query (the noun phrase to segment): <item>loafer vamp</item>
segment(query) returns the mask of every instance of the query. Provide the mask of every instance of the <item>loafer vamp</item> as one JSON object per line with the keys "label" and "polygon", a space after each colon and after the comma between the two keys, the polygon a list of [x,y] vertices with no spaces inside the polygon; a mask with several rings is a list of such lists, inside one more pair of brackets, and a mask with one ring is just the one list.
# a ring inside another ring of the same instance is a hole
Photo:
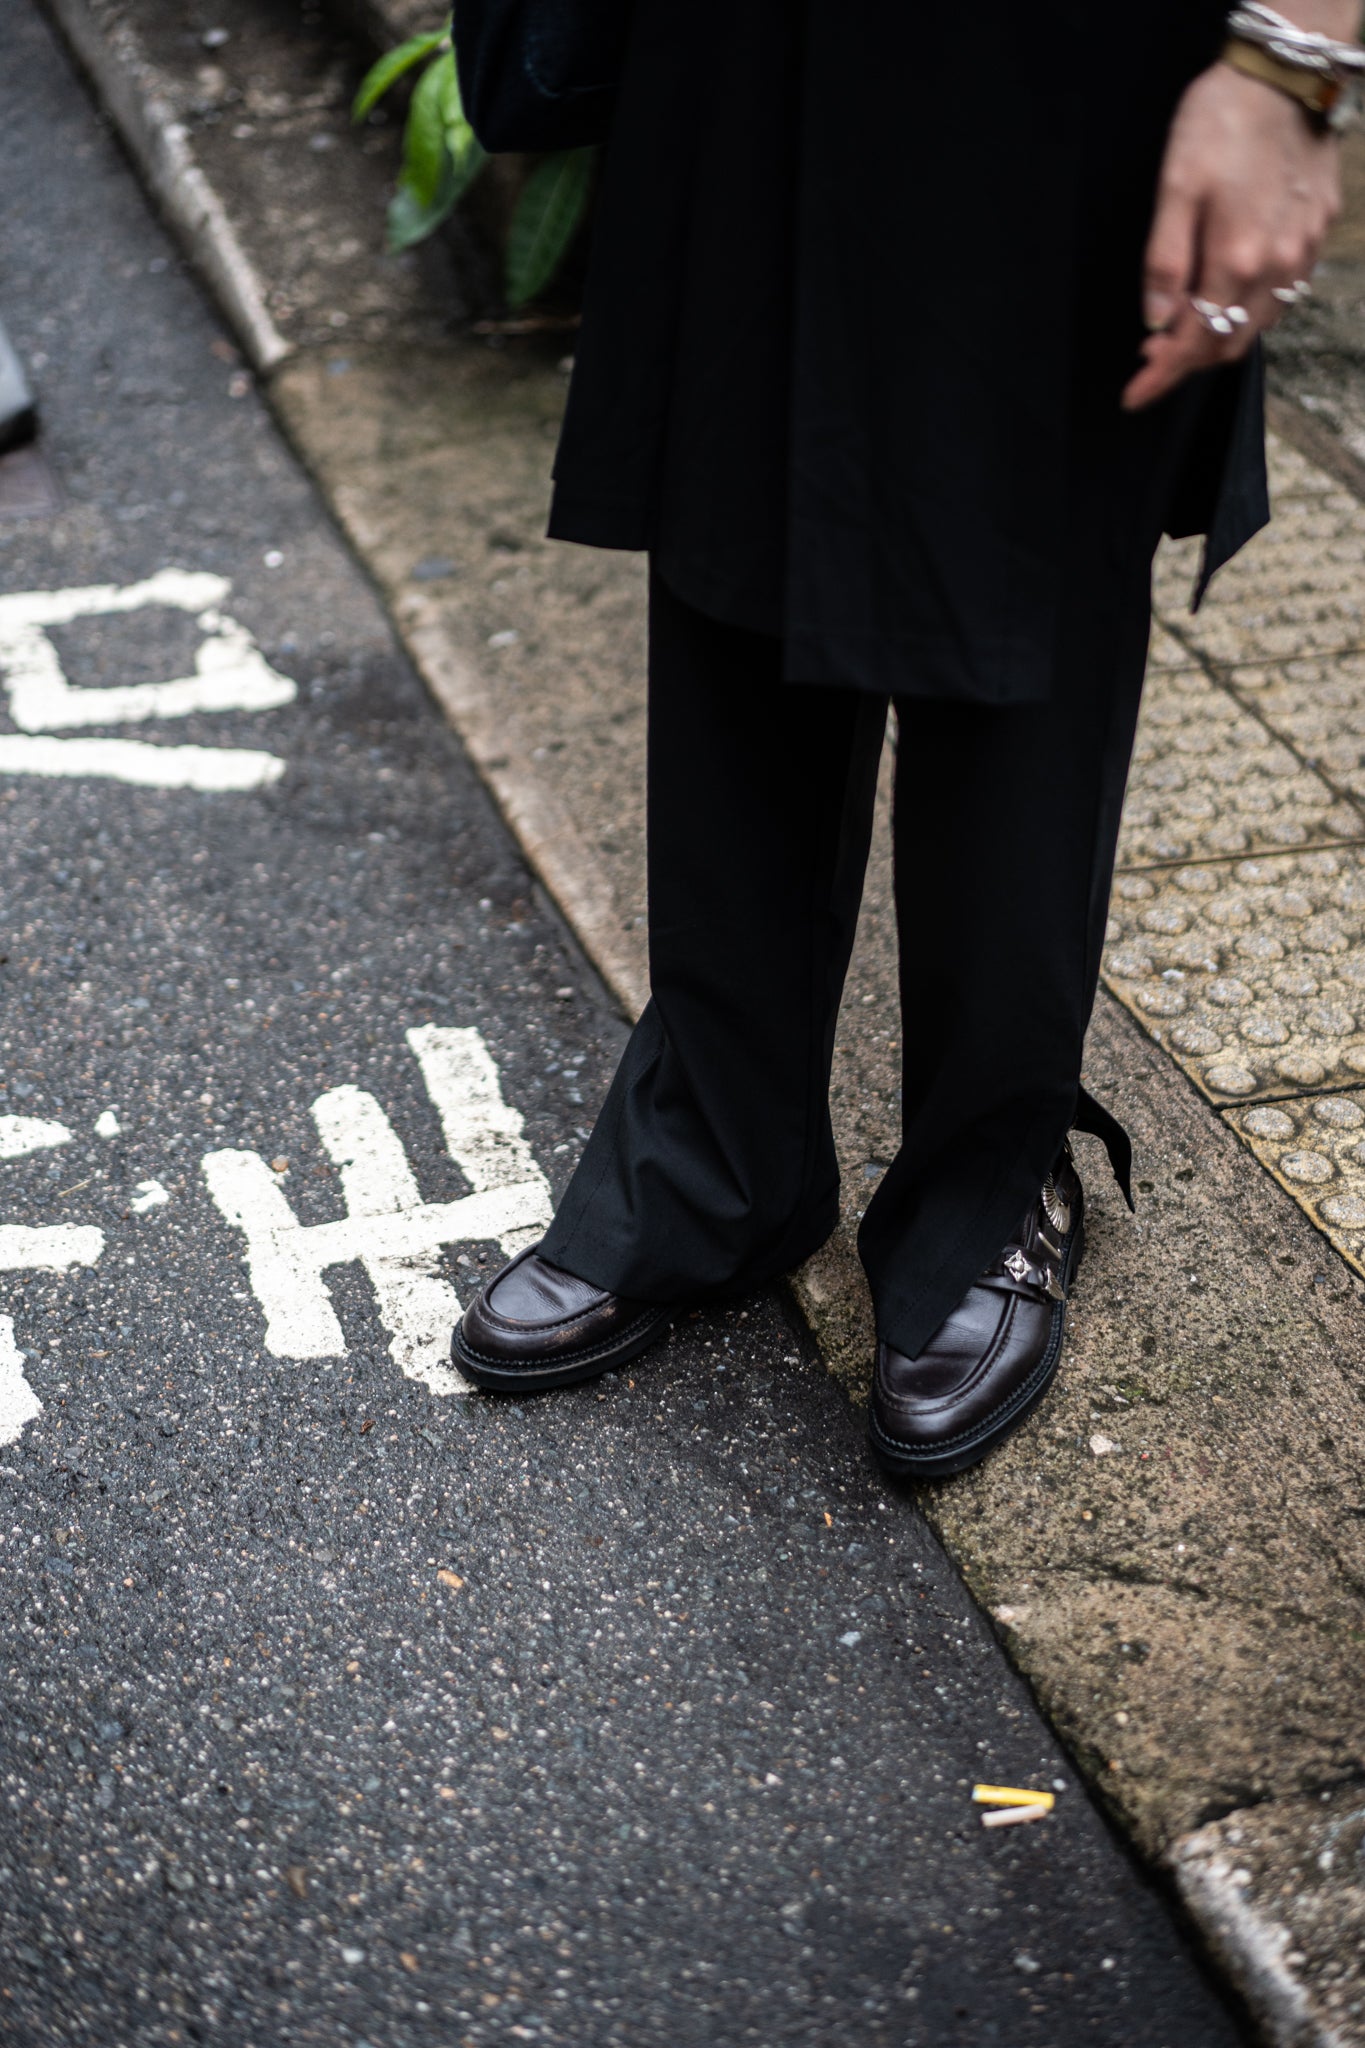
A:
{"label": "loafer vamp", "polygon": [[486,1315],[501,1327],[541,1330],[572,1323],[601,1310],[615,1299],[608,1292],[552,1266],[533,1252],[521,1255],[494,1278],[479,1297]]}
{"label": "loafer vamp", "polygon": [[1083,1230],[1083,1194],[1068,1148],[996,1261],[970,1289],[917,1356],[909,1358],[884,1341],[879,1345],[871,1411],[871,1436],[876,1453],[891,1470],[907,1475],[940,1476],[973,1464],[1016,1426],[1044,1394],[1061,1358],[1066,1293],[1080,1253]]}
{"label": "loafer vamp", "polygon": [[909,1360],[884,1343],[879,1349],[875,1402],[882,1426],[892,1434],[930,1444],[968,1432],[1009,1402],[1021,1383],[1025,1382],[1049,1344],[1054,1308],[1015,1290],[982,1281],[975,1284],[918,1357]]}
{"label": "loafer vamp", "polygon": [[506,1364],[546,1362],[607,1347],[641,1321],[658,1312],[649,1306],[606,1292],[541,1260],[534,1247],[523,1253],[491,1281],[466,1311],[461,1327],[462,1347],[480,1356]]}

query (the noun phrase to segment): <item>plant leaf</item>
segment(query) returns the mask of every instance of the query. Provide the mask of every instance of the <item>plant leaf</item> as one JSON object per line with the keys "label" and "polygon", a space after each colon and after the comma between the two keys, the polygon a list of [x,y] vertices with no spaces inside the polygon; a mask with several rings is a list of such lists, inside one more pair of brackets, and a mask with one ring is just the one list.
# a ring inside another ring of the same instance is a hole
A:
{"label": "plant leaf", "polygon": [[544,289],[559,266],[582,219],[588,197],[594,154],[590,147],[556,152],[543,160],[530,175],[517,204],[509,230],[505,274],[508,302],[513,307],[522,306]]}
{"label": "plant leaf", "polygon": [[404,154],[400,183],[409,189],[420,206],[429,207],[435,204],[444,168],[449,159],[446,143],[443,107],[449,79],[454,73],[454,56],[447,50],[430,62],[414,89],[404,133]]}
{"label": "plant leaf", "polygon": [[456,67],[453,58],[448,71],[443,70],[441,88],[441,111],[444,124],[446,145],[458,175],[465,172],[465,184],[483,164],[485,155],[464,112]]}
{"label": "plant leaf", "polygon": [[448,24],[445,30],[420,35],[409,39],[385,54],[367,72],[357,92],[351,111],[352,121],[360,122],[395,82],[417,63],[440,48],[448,40],[450,31]]}
{"label": "plant leaf", "polygon": [[435,193],[429,201],[422,200],[402,177],[388,208],[388,246],[391,253],[397,253],[425,239],[448,217],[463,187],[458,178],[445,151]]}
{"label": "plant leaf", "polygon": [[404,164],[388,214],[390,251],[395,253],[425,239],[445,220],[487,159],[463,113],[453,54],[447,51],[431,64],[414,92],[405,139]]}
{"label": "plant leaf", "polygon": [[452,161],[456,184],[455,199],[461,197],[487,160],[487,155],[470,129],[466,145],[458,156],[452,151]]}

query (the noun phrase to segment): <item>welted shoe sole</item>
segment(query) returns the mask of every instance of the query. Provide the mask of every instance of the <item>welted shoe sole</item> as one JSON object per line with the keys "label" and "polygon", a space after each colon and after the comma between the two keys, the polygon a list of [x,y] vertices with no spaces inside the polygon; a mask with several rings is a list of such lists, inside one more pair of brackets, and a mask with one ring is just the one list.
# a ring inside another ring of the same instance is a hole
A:
{"label": "welted shoe sole", "polygon": [[483,1391],[511,1394],[549,1391],[587,1381],[631,1361],[665,1336],[672,1322],[681,1311],[674,1306],[650,1311],[598,1346],[546,1360],[514,1363],[485,1356],[470,1348],[464,1340],[462,1329],[457,1328],[452,1341],[452,1361],[460,1372]]}

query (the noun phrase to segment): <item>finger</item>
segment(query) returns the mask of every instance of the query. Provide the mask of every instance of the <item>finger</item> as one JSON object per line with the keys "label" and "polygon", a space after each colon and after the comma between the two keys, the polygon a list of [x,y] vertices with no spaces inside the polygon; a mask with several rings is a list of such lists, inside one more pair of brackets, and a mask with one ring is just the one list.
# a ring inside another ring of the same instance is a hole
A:
{"label": "finger", "polygon": [[1177,315],[1194,274],[1198,228],[1198,208],[1194,201],[1174,186],[1162,186],[1144,258],[1143,308],[1145,324],[1153,333],[1166,329]]}
{"label": "finger", "polygon": [[1190,374],[1210,367],[1222,359],[1220,341],[1202,325],[1186,301],[1168,331],[1149,337],[1142,347],[1143,366],[1130,380],[1122,395],[1121,402],[1124,409],[1134,411],[1156,402],[1173,390]]}
{"label": "finger", "polygon": [[1192,308],[1212,340],[1214,363],[1229,363],[1240,359],[1251,347],[1262,328],[1271,323],[1273,303],[1267,290],[1252,293],[1244,290],[1240,297],[1217,300],[1196,293],[1191,300]]}
{"label": "finger", "polygon": [[1305,276],[1311,254],[1308,238],[1301,233],[1251,235],[1213,213],[1206,230],[1193,302],[1220,344],[1220,360],[1233,361],[1247,353],[1259,332],[1274,325],[1285,308],[1275,292],[1295,289]]}
{"label": "finger", "polygon": [[1214,362],[1235,362],[1249,350],[1262,329],[1272,324],[1278,304],[1271,295],[1272,277],[1247,275],[1244,269],[1213,263],[1205,267],[1191,296],[1191,307],[1212,341]]}

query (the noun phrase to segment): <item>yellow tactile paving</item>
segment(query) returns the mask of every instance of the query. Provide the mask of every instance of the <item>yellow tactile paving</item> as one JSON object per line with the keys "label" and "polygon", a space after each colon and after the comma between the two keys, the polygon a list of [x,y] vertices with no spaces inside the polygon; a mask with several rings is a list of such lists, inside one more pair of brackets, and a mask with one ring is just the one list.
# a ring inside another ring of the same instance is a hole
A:
{"label": "yellow tactile paving", "polygon": [[[1148,677],[1162,671],[1176,669],[1194,669],[1202,671],[1202,665],[1198,656],[1188,649],[1158,622],[1154,619],[1148,653]],[[1151,685],[1147,686],[1149,694]]]}
{"label": "yellow tactile paving", "polygon": [[1118,854],[1121,868],[1336,843],[1365,836],[1365,814],[1344,800],[1200,669],[1153,667],[1149,670]]}
{"label": "yellow tactile paving", "polygon": [[1270,447],[1275,523],[1222,572],[1199,615],[1187,612],[1200,543],[1166,543],[1158,557],[1154,590],[1155,631],[1123,827],[1104,963],[1105,983],[1184,1070],[1346,1259],[1365,1273],[1365,506],[1298,452],[1272,437]]}
{"label": "yellow tactile paving", "polygon": [[1235,696],[1310,763],[1338,788],[1365,799],[1365,654],[1356,653],[1229,670],[1225,680]]}
{"label": "yellow tactile paving", "polygon": [[1230,665],[1286,660],[1365,647],[1365,506],[1339,487],[1333,490],[1280,499],[1273,524],[1220,572],[1211,597],[1193,618],[1187,612],[1191,570],[1199,551],[1185,543],[1163,550],[1157,565],[1155,592],[1158,615],[1170,620],[1184,642],[1211,662]]}
{"label": "yellow tactile paving", "polygon": [[1267,437],[1268,469],[1272,502],[1278,507],[1290,496],[1330,497],[1340,495],[1342,487],[1338,480],[1313,462],[1280,436],[1272,434]]}
{"label": "yellow tactile paving", "polygon": [[1354,1266],[1365,1273],[1365,1090],[1261,1105],[1228,1112],[1228,1120],[1276,1178]]}
{"label": "yellow tactile paving", "polygon": [[1354,847],[1120,874],[1113,893],[1105,981],[1214,1102],[1355,1084],[1365,1077],[1365,848]]}

